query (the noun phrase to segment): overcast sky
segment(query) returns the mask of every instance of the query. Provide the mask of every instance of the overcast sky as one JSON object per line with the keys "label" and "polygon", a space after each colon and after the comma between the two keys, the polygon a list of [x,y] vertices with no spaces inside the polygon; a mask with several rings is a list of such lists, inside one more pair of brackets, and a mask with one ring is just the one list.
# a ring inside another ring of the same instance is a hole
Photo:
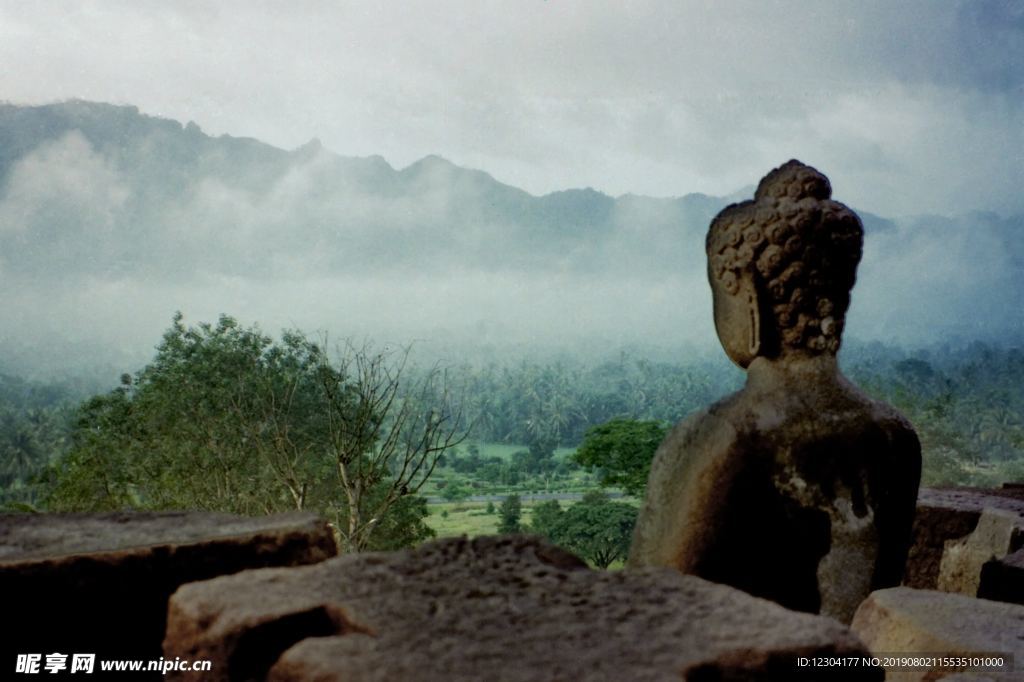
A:
{"label": "overcast sky", "polygon": [[610,194],[679,195],[695,191],[723,195],[753,183],[770,168],[794,156],[829,174],[839,199],[863,209],[890,216],[924,213],[954,214],[977,209],[1009,213],[1024,211],[1024,4],[1010,0],[865,2],[584,2],[519,0],[500,2],[186,2],[180,1],[28,2],[0,0],[0,98],[13,103],[46,103],[73,97],[139,106],[143,112],[197,123],[208,133],[250,136],[290,149],[318,136],[330,150],[346,155],[380,154],[398,168],[432,152],[535,193],[588,185]]}

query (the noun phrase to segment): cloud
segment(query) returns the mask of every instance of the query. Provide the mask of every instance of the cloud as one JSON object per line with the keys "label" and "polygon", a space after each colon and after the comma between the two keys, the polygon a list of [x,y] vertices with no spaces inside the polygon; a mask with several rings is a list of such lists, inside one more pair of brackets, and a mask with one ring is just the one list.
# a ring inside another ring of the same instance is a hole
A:
{"label": "cloud", "polygon": [[45,272],[46,276],[58,278],[69,269],[76,270],[102,257],[105,263],[116,258],[119,250],[114,232],[129,197],[127,185],[113,163],[95,151],[81,133],[73,131],[41,146],[15,164],[0,192],[0,238],[4,243],[2,258],[8,272]]}
{"label": "cloud", "polygon": [[589,185],[614,195],[630,192],[668,197],[698,191],[722,196],[749,184],[769,168],[796,156],[847,182],[845,194],[879,214],[954,213],[975,209],[1019,212],[1024,120],[1024,41],[1020,5],[1006,0],[944,3],[915,0],[898,3],[737,2],[708,4],[645,1],[605,4],[569,0],[564,2],[447,2],[368,5],[108,2],[69,8],[55,2],[10,4],[0,9],[0,63],[15,65],[1,76],[5,96],[30,103],[71,97],[138,104],[145,111],[198,122],[211,132],[249,135],[290,149],[317,135],[333,150],[349,155],[382,154],[399,168],[434,152],[537,194]]}
{"label": "cloud", "polygon": [[851,307],[848,332],[862,339],[887,340],[928,346],[946,340],[996,339],[1018,341],[1024,331],[1024,310],[1020,305],[1020,292],[1024,290],[1024,247],[1020,239],[1024,218],[1003,219],[991,214],[972,214],[951,220],[939,217],[920,217],[900,222],[899,229],[868,234]]}
{"label": "cloud", "polygon": [[[447,354],[475,348],[559,346],[607,351],[626,344],[716,349],[703,251],[705,226],[724,201],[695,196],[677,200],[625,196],[616,201],[592,191],[573,191],[535,197],[434,156],[397,171],[379,158],[342,158],[314,145],[289,153],[248,140],[211,137],[126,110],[79,103],[66,108],[82,128],[44,142],[12,164],[0,192],[0,282],[5,292],[0,343],[18,337],[47,362],[73,362],[55,338],[108,359],[120,353],[121,370],[144,363],[174,310],[182,309],[191,321],[211,320],[224,311],[273,331],[285,327],[330,331],[333,336],[369,336],[396,344],[418,338]],[[1008,94],[985,90],[953,101],[944,86],[920,83],[829,95],[816,107],[797,107],[802,133],[779,123],[794,104],[785,98],[767,96],[761,106],[768,114],[743,125],[747,97],[725,93],[715,105],[692,101],[548,98],[540,100],[551,126],[542,131],[551,146],[541,165],[562,153],[598,173],[691,172],[671,166],[676,157],[705,158],[709,171],[749,185],[774,164],[775,139],[831,175],[836,198],[859,209],[882,205],[913,205],[908,196],[948,205],[957,217],[899,218],[890,229],[869,233],[847,330],[853,337],[926,344],[958,334],[965,339],[1019,337],[1024,327],[1021,219],[966,211],[1006,199],[1015,180],[1014,157],[991,131],[1009,125],[1017,113]],[[588,135],[603,127],[613,131],[603,145],[587,145]],[[515,125],[529,139],[529,115]],[[47,110],[48,126],[60,119],[55,109]]]}

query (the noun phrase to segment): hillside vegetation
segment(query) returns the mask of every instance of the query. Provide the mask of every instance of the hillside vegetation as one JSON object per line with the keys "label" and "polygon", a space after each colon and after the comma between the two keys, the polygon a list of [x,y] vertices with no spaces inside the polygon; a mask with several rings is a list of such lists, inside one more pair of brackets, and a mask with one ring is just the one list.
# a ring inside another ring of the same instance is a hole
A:
{"label": "hillside vegetation", "polygon": [[[295,507],[300,488],[311,508],[341,504],[343,489],[324,485],[332,479],[331,465],[321,471],[313,454],[330,447],[331,432],[318,420],[332,412],[316,405],[318,390],[316,367],[337,367],[330,380],[340,387],[359,383],[353,365],[323,365],[318,347],[293,334],[276,343],[227,319],[220,326],[186,329],[178,322],[168,332],[156,361],[113,391],[82,401],[82,389],[68,384],[42,384],[0,375],[0,499],[11,509],[167,508],[183,506],[254,513]],[[743,375],[723,362],[657,363],[623,353],[601,364],[523,361],[448,368],[444,382],[471,431],[432,450],[432,465],[401,485],[416,483],[420,500],[449,505],[450,512],[474,499],[477,510],[512,495],[579,496],[604,484],[638,494],[635,456],[613,471],[581,456],[580,443],[604,433],[594,427],[615,422],[666,426],[738,387]],[[847,373],[872,396],[891,402],[909,417],[923,441],[924,485],[995,485],[1024,477],[1024,350],[976,344],[959,349],[908,352],[879,345],[850,348],[842,354]],[[290,370],[288,382],[273,385],[267,373],[239,382],[239,368],[208,355],[188,360],[188,347],[224,338],[258,343],[251,356]],[[246,493],[242,498],[214,486],[202,469],[221,460]],[[300,389],[309,406],[274,417],[266,400]],[[309,457],[290,473],[280,467],[291,461],[279,441],[283,433]],[[431,373],[409,366],[410,385],[420,385]],[[406,508],[410,520],[425,518],[427,507]],[[390,463],[381,472],[380,485],[399,473]],[[370,439],[362,446],[365,453],[378,452],[382,442]],[[354,397],[337,407],[341,413],[360,404]],[[188,420],[177,426],[161,414],[185,416]],[[406,542],[423,536],[423,530],[406,536]]]}

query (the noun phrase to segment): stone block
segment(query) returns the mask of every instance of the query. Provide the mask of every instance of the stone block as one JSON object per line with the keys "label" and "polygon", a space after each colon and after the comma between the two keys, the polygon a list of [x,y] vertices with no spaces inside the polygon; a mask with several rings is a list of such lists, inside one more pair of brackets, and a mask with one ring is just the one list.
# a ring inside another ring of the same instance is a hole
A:
{"label": "stone block", "polygon": [[[848,628],[829,618],[789,611],[771,602],[664,567],[614,572],[590,571],[580,559],[532,537],[502,536],[443,539],[403,553],[346,555],[313,566],[255,571],[182,586],[171,599],[165,650],[166,658],[211,658],[214,672],[203,680],[265,679],[274,680],[444,680],[449,681],[490,680],[542,682],[546,680],[793,680],[799,656],[864,654],[866,650]],[[882,669],[861,669],[838,676],[803,675],[797,679],[882,680]]]}
{"label": "stone block", "polygon": [[1024,520],[1016,514],[1006,510],[987,508],[982,511],[974,531],[963,539],[946,541],[941,561],[937,587],[941,591],[977,596],[983,566],[989,561],[1003,557],[1012,552],[1019,539]]}
{"label": "stone block", "polygon": [[[964,656],[975,654],[1001,654],[1018,665],[1024,662],[1024,606],[969,597],[964,595],[901,587],[875,591],[858,609],[851,627],[876,656],[889,654],[929,656],[933,655]],[[965,679],[987,679],[1005,681],[1024,679],[1024,670],[1016,670],[1009,664],[1000,670],[956,670],[946,667],[912,671],[895,669],[887,670],[886,680],[893,682],[928,682],[963,674]]]}
{"label": "stone block", "polygon": [[1020,499],[1024,499],[1024,482],[1008,482],[1002,484],[1001,489],[1004,494],[1019,498]]}
{"label": "stone block", "polygon": [[993,600],[1002,601],[1024,605],[1024,548],[1007,556],[989,561],[982,567],[979,587],[977,597]]}
{"label": "stone block", "polygon": [[917,509],[912,532],[912,542],[904,572],[903,585],[918,589],[937,589],[944,550],[947,542],[964,539],[975,530],[983,510],[987,508],[1006,511],[1015,514],[1024,521],[1024,499],[1013,489],[923,488],[918,493]]}
{"label": "stone block", "polygon": [[78,514],[0,515],[0,598],[9,630],[0,645],[4,662],[17,653],[96,653],[98,658],[159,659],[166,618],[167,599],[181,584],[253,568],[307,564],[327,559],[338,552],[328,524],[311,514],[289,514],[251,518],[225,514],[190,512],[136,512],[128,513]]}

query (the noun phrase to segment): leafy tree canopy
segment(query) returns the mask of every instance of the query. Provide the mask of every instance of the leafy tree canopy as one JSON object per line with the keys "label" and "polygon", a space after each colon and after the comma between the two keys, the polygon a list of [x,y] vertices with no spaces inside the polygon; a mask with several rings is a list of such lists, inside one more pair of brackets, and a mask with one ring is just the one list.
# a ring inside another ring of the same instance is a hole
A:
{"label": "leafy tree canopy", "polygon": [[627,557],[637,516],[636,508],[621,502],[612,502],[603,493],[595,491],[586,494],[581,501],[563,510],[557,501],[545,502],[535,508],[531,530],[585,559],[598,568],[606,568],[616,561]]}
{"label": "leafy tree canopy", "polygon": [[498,529],[498,533],[503,534],[512,534],[521,532],[521,516],[522,512],[521,505],[521,500],[519,495],[510,495],[504,499],[498,510],[500,521]]}
{"label": "leafy tree canopy", "polygon": [[574,460],[585,467],[599,471],[601,485],[621,487],[627,493],[633,495],[643,495],[654,453],[667,434],[667,427],[659,421],[617,418],[588,430],[582,443],[573,456]]}
{"label": "leafy tree canopy", "polygon": [[180,312],[164,335],[154,361],[134,376],[125,375],[118,390],[88,400],[80,409],[69,455],[50,471],[48,505],[53,510],[154,509],[185,508],[252,514],[311,508],[331,518],[348,550],[405,544],[430,534],[422,522],[427,508],[411,499],[433,470],[438,456],[461,438],[459,414],[452,411],[445,389],[436,387],[434,372],[412,383],[403,377],[404,356],[392,364],[388,355],[352,349],[333,362],[321,346],[296,332],[285,332],[278,343],[255,328],[242,328],[232,317],[222,316],[216,325],[184,326]]}

